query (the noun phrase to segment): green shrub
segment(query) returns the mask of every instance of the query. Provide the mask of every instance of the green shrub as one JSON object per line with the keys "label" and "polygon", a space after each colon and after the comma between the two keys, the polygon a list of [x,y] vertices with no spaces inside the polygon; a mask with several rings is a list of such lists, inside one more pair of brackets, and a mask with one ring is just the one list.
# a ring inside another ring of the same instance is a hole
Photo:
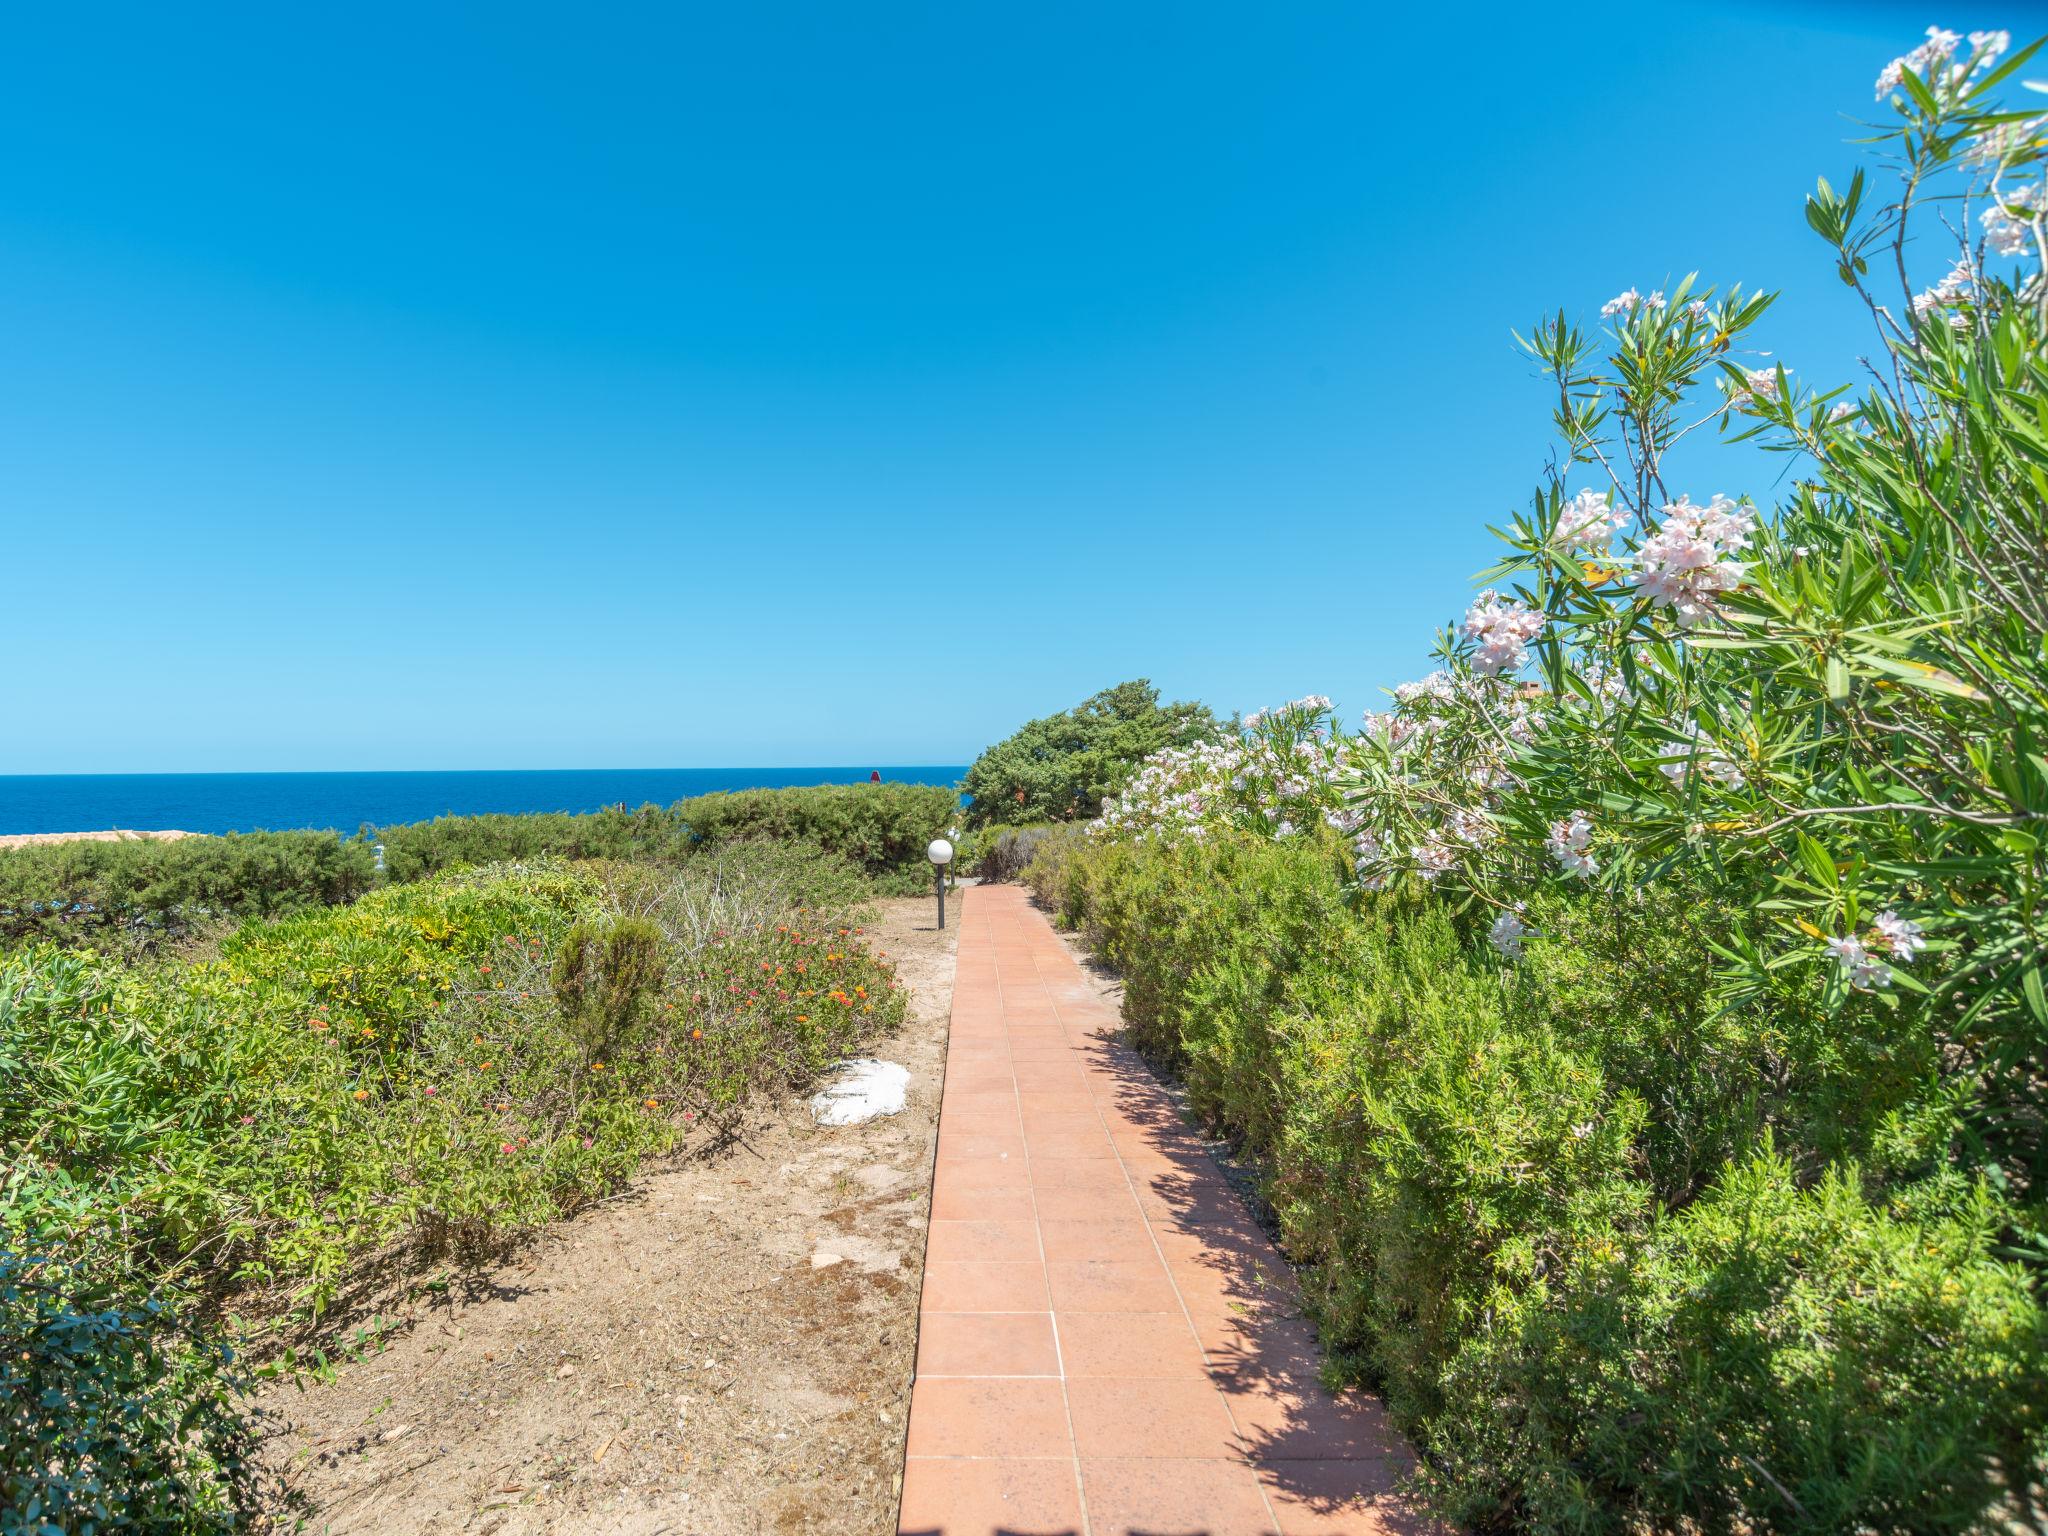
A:
{"label": "green shrub", "polygon": [[350,901],[370,889],[375,877],[373,852],[363,840],[343,840],[333,832],[299,831],[115,842],[85,840],[25,846],[0,852],[0,937],[11,943],[39,940],[92,945],[151,944],[199,929]]}
{"label": "green shrub", "polygon": [[1193,703],[1160,704],[1158,690],[1143,678],[1103,690],[1070,710],[1029,722],[1003,741],[986,749],[969,769],[962,786],[972,798],[966,814],[970,826],[980,827],[1002,822],[1056,822],[1094,817],[1104,798],[1116,793],[1146,757],[1164,748],[1182,746],[1214,736],[1217,724],[1207,707]]}
{"label": "green shrub", "polygon": [[1009,882],[1019,878],[1048,837],[1055,834],[1056,828],[1051,823],[1018,826],[996,823],[972,830],[966,836],[956,858],[956,865],[987,882]]}
{"label": "green shrub", "polygon": [[[706,858],[674,871],[665,885],[622,890],[592,867],[512,866],[454,873],[238,933],[211,963],[130,970],[43,946],[0,963],[0,1144],[107,1194],[135,1250],[161,1270],[203,1252],[218,1283],[279,1283],[316,1306],[332,1293],[356,1253],[416,1234],[468,1241],[534,1227],[607,1190],[698,1125],[728,1126],[753,1092],[799,1084],[866,1034],[900,1020],[902,1002],[889,971],[846,925],[786,901],[787,883],[749,889],[744,864]],[[562,965],[569,992],[558,1000],[550,981],[567,939],[601,932],[594,985],[579,962]]]}
{"label": "green shrub", "polygon": [[1970,1530],[1995,1502],[2031,1499],[2048,1405],[2042,1310],[2029,1272],[1997,1257],[2026,1228],[2015,1209],[1947,1155],[1967,1126],[1966,1103],[1937,1082],[1929,1022],[1904,1009],[1830,1014],[1810,976],[1736,1007],[1708,996],[1712,941],[1747,920],[1698,887],[1631,896],[1582,891],[1539,898],[1527,920],[1546,940],[1513,968],[1474,946],[1479,918],[1408,884],[1369,895],[1347,885],[1340,841],[1313,829],[1284,842],[1218,829],[1202,840],[1074,838],[1042,848],[1026,873],[1042,897],[1122,973],[1132,1036],[1182,1075],[1193,1107],[1252,1156],[1336,1370],[1380,1386],[1398,1422],[1419,1440],[1440,1505],[1460,1521],[1561,1532],[1693,1528],[1703,1531]]}
{"label": "green shrub", "polygon": [[1802,1189],[1786,1162],[1765,1151],[1730,1166],[1711,1195],[1626,1242],[1581,1244],[1553,1269],[1556,1279],[1479,1317],[1446,1371],[1447,1404],[1429,1438],[1453,1512],[1475,1521],[1597,1533],[1680,1528],[1705,1532],[1982,1531],[1988,1509],[2006,1498],[2014,1529],[2037,1469],[2039,1434],[2048,1397],[2040,1313],[2028,1275],[1991,1258],[2003,1215],[1981,1192],[1936,1219],[1904,1218],[1871,1201],[1847,1164]]}
{"label": "green shrub", "polygon": [[44,1536],[48,1532],[130,1531],[164,1535],[238,1530],[258,1509],[253,1436],[239,1414],[238,1396],[246,1384],[225,1344],[182,1320],[174,1304],[77,1242],[68,1223],[54,1227],[33,1186],[17,1178],[6,1191],[10,1215],[0,1249],[0,1506],[0,1536]]}
{"label": "green shrub", "polygon": [[959,793],[950,787],[889,782],[863,785],[825,785],[787,789],[722,792],[685,799],[674,808],[700,845],[766,839],[811,845],[856,864],[872,878],[909,876],[917,889],[930,879],[926,848],[960,817]]}
{"label": "green shrub", "polygon": [[373,836],[385,845],[387,875],[392,882],[413,882],[451,868],[544,858],[678,861],[690,852],[690,828],[677,810],[648,804],[631,811],[613,808],[582,814],[560,812],[451,816],[377,829]]}

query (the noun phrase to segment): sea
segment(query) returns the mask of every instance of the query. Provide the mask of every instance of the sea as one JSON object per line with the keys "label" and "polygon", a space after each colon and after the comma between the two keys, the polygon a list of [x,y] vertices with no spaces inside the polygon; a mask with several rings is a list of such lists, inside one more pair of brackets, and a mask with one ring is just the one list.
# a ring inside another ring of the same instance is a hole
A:
{"label": "sea", "polygon": [[712,791],[868,782],[876,771],[886,781],[955,786],[967,772],[964,765],[862,766],[843,767],[48,775],[0,776],[0,835],[128,829],[209,833],[317,828],[352,834],[365,826],[386,826],[453,814],[595,811],[613,805],[661,804]]}

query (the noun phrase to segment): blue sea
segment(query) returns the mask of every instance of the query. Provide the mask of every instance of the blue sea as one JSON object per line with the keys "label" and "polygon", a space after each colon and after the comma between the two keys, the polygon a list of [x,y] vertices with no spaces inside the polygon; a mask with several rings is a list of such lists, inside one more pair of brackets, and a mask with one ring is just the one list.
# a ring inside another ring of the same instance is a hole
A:
{"label": "blue sea", "polygon": [[887,781],[953,785],[966,774],[964,765],[883,766],[854,767],[80,775],[0,775],[0,834],[93,831],[117,828],[218,833],[328,827],[352,834],[364,825],[383,826],[452,814],[594,811],[610,805],[662,804],[711,791],[867,782],[875,770]]}

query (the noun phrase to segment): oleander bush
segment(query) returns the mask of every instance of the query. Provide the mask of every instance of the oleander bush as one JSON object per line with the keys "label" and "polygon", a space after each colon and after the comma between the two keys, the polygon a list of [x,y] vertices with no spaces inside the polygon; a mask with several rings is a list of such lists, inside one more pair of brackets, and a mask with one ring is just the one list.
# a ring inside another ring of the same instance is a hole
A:
{"label": "oleander bush", "polygon": [[365,840],[342,840],[331,832],[302,831],[159,840],[81,841],[29,845],[0,852],[0,943],[43,941],[147,949],[195,932],[352,900],[373,887],[374,854]]}
{"label": "oleander bush", "polygon": [[1117,794],[1143,761],[1158,751],[1210,739],[1218,726],[1206,705],[1182,702],[1161,705],[1158,690],[1143,678],[1107,688],[1068,710],[1029,722],[1005,740],[982,751],[962,784],[971,799],[966,818],[973,828],[1008,823],[1066,822],[1095,815],[1105,798]]}
{"label": "oleander bush", "polygon": [[[1685,278],[1604,304],[1599,329],[1547,316],[1524,344],[1548,381],[1559,443],[1529,509],[1500,531],[1509,553],[1438,650],[1442,665],[1349,733],[1314,694],[1152,756],[1079,838],[1039,848],[1025,878],[1122,973],[1132,1036],[1183,1076],[1194,1108],[1253,1157],[1337,1369],[1381,1386],[1443,1511],[1477,1528],[1575,1532],[1954,1531],[2042,1528],[2048,1443],[2048,928],[2042,924],[2048,802],[2048,479],[2048,117],[1995,99],[2037,49],[1937,30],[1879,79],[1897,193],[1820,182],[1806,213],[1879,341],[1863,394],[1816,387],[1750,350],[1773,301]],[[1700,429],[1783,454],[1778,505],[1680,494],[1668,450]],[[1911,283],[1933,242],[1949,269]]]}

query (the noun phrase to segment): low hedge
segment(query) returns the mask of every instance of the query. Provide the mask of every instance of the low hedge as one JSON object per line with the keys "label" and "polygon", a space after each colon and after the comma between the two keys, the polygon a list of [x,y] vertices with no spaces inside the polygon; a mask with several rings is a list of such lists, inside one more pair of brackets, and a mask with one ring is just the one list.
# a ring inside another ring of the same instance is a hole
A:
{"label": "low hedge", "polygon": [[[73,841],[0,851],[0,947],[42,942],[101,948],[147,948],[200,931],[352,902],[382,883],[407,884],[459,868],[549,858],[678,865],[709,847],[751,841],[781,841],[852,865],[882,891],[921,891],[930,878],[925,849],[959,814],[959,793],[943,786],[890,783],[739,791],[694,797],[671,805],[581,813],[480,814],[367,829],[348,839],[332,831],[265,832],[117,842]],[[374,867],[377,842],[386,850],[383,875]]]}
{"label": "low hedge", "polygon": [[1253,1158],[1337,1370],[1375,1385],[1424,1452],[1429,1486],[1444,1514],[1476,1528],[1561,1532],[1969,1530],[2035,1496],[2048,1410],[2048,1339],[2032,1274],[2001,1256],[2017,1217],[1992,1187],[1947,1173],[1924,1028],[1872,1002],[1865,1017],[1833,1020],[1795,984],[1741,1006],[1716,1006],[1702,985],[1708,932],[1726,932],[1732,916],[1684,893],[1613,907],[1595,893],[1562,894],[1528,919],[1554,940],[1512,969],[1481,957],[1466,914],[1417,889],[1360,897],[1340,880],[1341,850],[1310,835],[1282,844],[1225,835],[1200,843],[1048,843],[1026,874],[1042,897],[1121,971],[1133,1036],[1182,1075],[1195,1109]]}
{"label": "low hedge", "polygon": [[714,843],[742,840],[788,841],[809,844],[858,864],[870,876],[889,881],[907,878],[919,890],[930,877],[926,856],[927,845],[956,823],[961,813],[959,793],[950,787],[891,782],[879,784],[818,786],[714,793],[682,800],[674,809],[698,843]]}
{"label": "low hedge", "polygon": [[612,808],[590,813],[496,813],[442,816],[421,822],[384,827],[367,834],[384,845],[387,877],[397,884],[423,879],[451,868],[542,858],[679,861],[693,846],[688,825],[675,809],[646,804],[634,810]]}
{"label": "low hedge", "polygon": [[331,831],[291,831],[161,840],[79,841],[29,845],[0,852],[0,936],[13,943],[31,940],[102,944],[127,939],[154,940],[213,922],[279,917],[310,908],[346,903],[368,891],[375,882],[374,854],[366,840],[343,840]]}

